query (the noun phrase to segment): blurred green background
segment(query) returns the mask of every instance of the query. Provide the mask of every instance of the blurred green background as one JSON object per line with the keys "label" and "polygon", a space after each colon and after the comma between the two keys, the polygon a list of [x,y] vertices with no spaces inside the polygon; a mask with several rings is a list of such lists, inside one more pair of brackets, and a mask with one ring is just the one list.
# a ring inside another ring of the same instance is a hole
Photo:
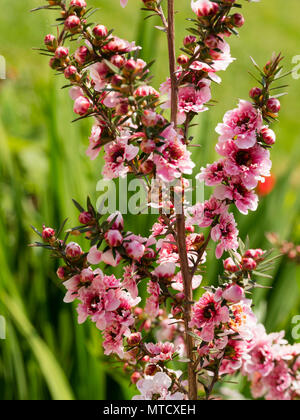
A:
{"label": "blurred green background", "polygon": [[[58,227],[65,217],[69,217],[69,227],[77,223],[77,210],[72,206],[71,198],[83,203],[88,193],[96,201],[96,183],[101,173],[101,159],[92,162],[85,156],[91,121],[70,124],[73,118],[72,103],[66,92],[58,89],[64,84],[63,80],[54,76],[47,63],[47,58],[39,55],[31,47],[41,47],[45,34],[55,30],[54,24],[55,12],[28,13],[30,9],[41,4],[39,0],[1,0],[2,12],[0,16],[0,54],[6,58],[8,79],[0,82],[0,313],[7,320],[7,340],[0,340],[0,399],[116,399],[131,398],[135,390],[112,363],[102,357],[99,333],[93,325],[77,326],[75,308],[62,302],[64,293],[55,276],[56,262],[50,260],[49,255],[38,249],[31,249],[26,246],[37,238],[29,228],[30,223],[40,228],[42,224]],[[254,86],[248,71],[251,66],[250,55],[262,66],[274,51],[284,53],[286,70],[293,68],[292,57],[300,55],[299,0],[290,0],[283,7],[282,0],[263,0],[259,3],[249,4],[241,0],[244,4],[245,26],[240,32],[240,38],[231,39],[232,55],[237,59],[222,76],[223,85],[214,87],[214,96],[218,103],[212,111],[201,115],[194,135],[202,147],[197,149],[194,157],[198,169],[215,158],[214,147],[217,139],[214,129],[227,109],[232,109],[240,98],[246,98],[250,87]],[[237,215],[242,239],[249,235],[252,247],[270,248],[264,232],[277,231],[283,239],[292,239],[299,244],[300,230],[299,218],[300,150],[300,118],[299,111],[300,81],[288,76],[289,95],[283,97],[280,123],[276,125],[277,143],[272,152],[273,172],[277,180],[276,188],[268,196],[261,199],[259,210],[248,217]],[[119,36],[138,41],[144,48],[142,55],[147,60],[156,59],[154,86],[158,86],[168,75],[166,42],[163,34],[151,27],[157,23],[152,20],[144,21],[144,12],[140,11],[140,0],[130,0],[127,9],[120,9],[119,0],[89,0],[88,4],[100,8],[94,20],[114,29]],[[300,314],[300,268],[282,257],[274,268],[274,279],[262,282],[274,288],[260,290],[255,295],[256,312],[269,331],[286,330],[290,339],[293,315]],[[190,0],[176,2],[181,13],[177,15],[177,31],[178,49],[185,32],[186,18],[191,17]],[[128,216],[125,225],[137,233],[147,234],[151,219]],[[205,277],[205,282],[215,282],[221,265],[215,263],[210,249]],[[234,387],[243,391],[244,381]]]}

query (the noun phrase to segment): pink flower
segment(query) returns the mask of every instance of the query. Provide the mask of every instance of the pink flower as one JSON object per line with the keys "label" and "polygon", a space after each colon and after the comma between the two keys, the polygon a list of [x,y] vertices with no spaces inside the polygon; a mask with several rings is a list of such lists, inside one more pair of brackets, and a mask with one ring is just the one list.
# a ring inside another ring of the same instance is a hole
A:
{"label": "pink flower", "polygon": [[216,145],[216,149],[218,153],[227,158],[224,162],[224,171],[229,177],[234,176],[239,176],[247,189],[252,189],[256,187],[259,181],[270,175],[270,170],[272,166],[272,163],[270,159],[270,152],[258,145],[245,150],[239,149],[233,140],[231,140],[225,143]]}
{"label": "pink flower", "polygon": [[74,301],[74,300],[78,298],[78,293],[80,282],[80,275],[76,275],[71,278],[63,283],[63,284],[67,290],[67,292],[64,298],[64,302],[66,303],[70,303]]}
{"label": "pink flower", "polygon": [[227,306],[221,306],[221,301],[216,301],[214,293],[207,292],[200,299],[193,307],[192,317],[190,325],[191,327],[195,327],[201,330],[200,332],[200,336],[204,341],[209,342],[213,341],[214,335],[215,327],[217,327],[222,323],[227,323],[229,320],[229,311]]}
{"label": "pink flower", "polygon": [[241,179],[238,177],[234,177],[228,182],[229,186],[224,184],[219,185],[215,188],[214,195],[218,200],[229,200],[234,202],[239,211],[243,214],[248,214],[248,210],[256,211],[258,206],[258,196],[252,191],[247,190],[244,186]]}
{"label": "pink flower", "polygon": [[215,71],[225,71],[228,67],[235,59],[231,56],[229,44],[223,40],[219,40],[218,44],[216,49],[212,49],[210,50],[210,54],[213,60],[214,60],[211,66]]}
{"label": "pink flower", "polygon": [[235,303],[239,303],[245,296],[244,289],[243,289],[239,286],[237,284],[233,284],[233,285],[228,286],[223,293],[222,297],[229,302]]}
{"label": "pink flower", "polygon": [[135,158],[139,151],[138,147],[128,144],[129,137],[125,134],[121,137],[120,137],[115,141],[108,144],[104,146],[105,154],[105,165],[103,171],[103,176],[107,179],[111,179],[120,177],[124,177],[128,171],[128,167],[124,165],[129,162]]}
{"label": "pink flower", "polygon": [[212,228],[211,234],[212,240],[219,243],[216,249],[216,256],[218,259],[222,257],[224,251],[237,250],[238,246],[239,246],[238,241],[238,232],[236,223],[233,214],[225,212],[221,214],[217,225]]}
{"label": "pink flower", "polygon": [[152,363],[157,363],[161,361],[173,360],[172,359],[175,352],[175,347],[173,343],[166,342],[164,343],[156,343],[158,344],[150,343],[146,343],[145,346],[147,350],[151,354],[149,362]]}
{"label": "pink flower", "polygon": [[219,161],[212,164],[207,165],[207,167],[201,169],[201,173],[196,176],[196,180],[197,179],[201,181],[203,180],[207,186],[214,186],[220,184],[224,180],[225,176],[223,171],[224,165],[224,164],[223,160],[219,160]]}
{"label": "pink flower", "polygon": [[[90,316],[92,321],[96,323],[97,328],[102,330],[113,321],[113,312],[119,307],[121,302],[117,292],[120,283],[113,275],[111,279],[101,273],[95,277],[92,283],[89,287],[80,289],[78,293],[79,300],[83,303],[78,305],[77,312],[78,310],[78,323],[80,324],[86,321],[87,317]],[[108,288],[107,281],[109,284],[110,288]]]}
{"label": "pink flower", "polygon": [[288,367],[282,360],[271,372],[269,376],[265,379],[265,383],[269,386],[269,390],[266,396],[266,400],[290,400],[291,396],[289,390],[289,389],[292,384],[292,377]]}
{"label": "pink flower", "polygon": [[190,112],[199,113],[207,110],[208,109],[202,105],[211,100],[210,81],[204,78],[201,82],[201,88],[197,89],[192,85],[185,86],[179,89],[178,98],[178,105],[181,112],[189,113]]}
{"label": "pink flower", "polygon": [[137,382],[137,387],[141,394],[133,397],[132,400],[150,400],[154,399],[163,400],[184,400],[186,396],[182,393],[176,391],[173,395],[169,390],[172,384],[172,381],[168,375],[162,372],[158,372],[152,377],[147,377],[146,379],[142,379]]}
{"label": "pink flower", "polygon": [[156,318],[158,316],[159,310],[159,305],[160,287],[158,283],[156,282],[149,281],[147,289],[147,291],[150,295],[151,296],[147,298],[145,308],[145,313],[152,319]]}
{"label": "pink flower", "polygon": [[94,87],[95,91],[101,92],[105,87],[107,83],[106,76],[108,72],[108,68],[105,64],[104,62],[97,62],[89,67],[90,76],[92,80]]}
{"label": "pink flower", "polygon": [[103,130],[103,129],[100,125],[96,124],[94,124],[92,128],[91,135],[89,139],[90,143],[88,148],[86,152],[86,155],[90,157],[91,161],[97,158],[100,152],[101,148],[101,137]]}
{"label": "pink flower", "polygon": [[242,366],[243,360],[247,357],[246,352],[247,354],[247,346],[245,341],[240,340],[236,339],[237,340],[230,339],[226,347],[223,360],[220,369],[220,375],[229,375],[227,374],[234,375]]}
{"label": "pink flower", "polygon": [[126,7],[126,6],[128,2],[128,0],[120,0],[120,3],[123,8]]}
{"label": "pink flower", "polygon": [[155,163],[157,176],[165,182],[170,182],[184,174],[192,174],[192,171],[195,165],[191,159],[191,153],[187,151],[187,147],[182,142],[182,137],[177,134],[172,124],[171,124],[159,135],[165,138],[165,143],[161,146],[158,149],[159,154],[153,152],[153,162]]}
{"label": "pink flower", "polygon": [[126,266],[124,269],[123,282],[122,284],[123,288],[127,289],[134,300],[138,297],[138,290],[137,283],[140,277],[136,274],[135,270],[136,271],[135,265],[131,265],[133,266]]}
{"label": "pink flower", "polygon": [[222,124],[218,124],[216,131],[220,135],[219,142],[221,144],[229,140],[233,140],[239,149],[248,149],[256,145],[258,133],[262,127],[262,116],[259,110],[258,110],[249,102],[241,100],[237,109],[227,112],[224,117]]}

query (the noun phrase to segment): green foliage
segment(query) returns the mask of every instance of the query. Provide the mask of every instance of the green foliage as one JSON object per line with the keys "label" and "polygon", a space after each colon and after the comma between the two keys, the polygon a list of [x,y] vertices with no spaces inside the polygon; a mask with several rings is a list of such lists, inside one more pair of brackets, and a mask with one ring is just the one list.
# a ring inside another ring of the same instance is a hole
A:
{"label": "green foliage", "polygon": [[[0,342],[0,399],[104,399],[131,398],[135,390],[115,366],[102,356],[99,332],[91,325],[77,326],[75,309],[62,303],[63,291],[55,275],[55,264],[42,249],[31,249],[26,246],[37,239],[29,225],[40,227],[43,223],[58,228],[65,218],[69,217],[67,227],[78,224],[76,220],[78,213],[72,202],[72,197],[82,204],[89,193],[93,202],[97,200],[96,183],[101,173],[101,158],[91,163],[85,155],[91,121],[83,121],[73,124],[72,103],[65,91],[58,90],[66,82],[55,78],[48,68],[47,59],[32,51],[31,47],[40,47],[44,34],[53,30],[50,19],[51,13],[43,12],[29,15],[29,10],[39,5],[41,0],[24,0],[20,2],[2,0],[4,13],[0,19],[1,46],[0,53],[7,59],[8,79],[0,82],[0,192],[0,314],[7,319],[7,339]],[[218,102],[212,112],[199,116],[199,126],[193,129],[195,141],[203,147],[193,148],[197,169],[214,159],[214,146],[217,140],[214,128],[227,109],[233,108],[240,97],[245,98],[254,80],[246,73],[251,66],[250,55],[262,65],[275,49],[284,54],[286,68],[292,67],[291,58],[298,53],[299,26],[298,19],[300,9],[299,0],[290,0],[289,8],[282,8],[282,0],[263,1],[258,4],[247,4],[245,8],[246,25],[241,31],[241,39],[232,39],[232,55],[239,59],[222,75],[223,85],[214,87],[214,95]],[[277,184],[273,192],[261,200],[259,210],[247,216],[237,215],[242,240],[248,236],[252,247],[271,248],[265,238],[265,231],[276,231],[284,238],[300,242],[299,218],[300,202],[298,191],[299,185],[299,152],[298,139],[300,130],[299,109],[300,83],[289,77],[289,96],[282,98],[281,122],[274,127],[279,138],[272,153]],[[156,58],[153,70],[156,75],[154,82],[156,89],[167,76],[168,70],[164,34],[151,26],[160,23],[151,19],[144,21],[145,12],[139,10],[139,0],[130,0],[127,9],[120,9],[119,1],[90,0],[89,4],[99,8],[99,22],[115,28],[117,34],[146,46],[141,56],[149,61]],[[256,310],[269,331],[292,330],[291,318],[300,312],[300,269],[283,258],[277,261],[273,271],[274,279],[259,279],[273,289],[258,289],[254,295]],[[143,235],[147,234],[152,216],[128,216],[126,220],[127,228]],[[214,250],[210,248],[204,276],[205,284],[216,284],[222,263],[216,264],[213,256]],[[181,13],[177,19],[178,47],[185,32],[184,16],[190,15],[189,0],[183,6],[178,2]],[[240,382],[241,390],[245,382]]]}

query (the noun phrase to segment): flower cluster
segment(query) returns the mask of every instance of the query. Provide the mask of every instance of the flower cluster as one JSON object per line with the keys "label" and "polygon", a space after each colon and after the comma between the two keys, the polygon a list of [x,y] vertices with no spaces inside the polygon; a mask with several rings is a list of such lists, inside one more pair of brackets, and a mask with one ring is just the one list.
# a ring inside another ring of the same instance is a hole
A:
{"label": "flower cluster", "polygon": [[[252,277],[252,272],[259,266],[266,263],[266,253],[259,249],[257,250],[249,250],[235,262],[231,258],[224,261],[225,275],[229,281],[218,288],[207,291],[193,307],[192,319],[190,324],[195,334],[200,338],[196,339],[198,356],[197,363],[202,372],[213,371],[216,378],[226,375],[243,374],[250,380],[252,393],[254,398],[264,397],[268,400],[290,400],[299,398],[300,358],[300,344],[290,346],[284,338],[284,332],[273,334],[267,334],[263,325],[259,324],[255,315],[252,310],[252,301],[245,297],[248,290],[247,279]],[[203,376],[203,388],[208,392],[208,386]]]}
{"label": "flower cluster", "polygon": [[[157,202],[149,204],[158,208],[159,215],[147,237],[126,230],[121,213],[117,212],[108,216],[101,215],[87,199],[86,209],[73,200],[79,212],[80,225],[68,230],[64,239],[60,239],[64,226],[57,231],[44,225],[42,232],[35,230],[42,240],[34,245],[50,250],[53,256],[64,261],[56,273],[66,290],[64,302],[77,302],[78,322],[83,323],[89,318],[102,333],[105,354],[115,356],[140,392],[134,399],[159,400],[198,399],[200,388],[205,399],[210,399],[216,382],[223,376],[240,372],[250,380],[254,397],[270,399],[299,399],[300,368],[300,346],[289,346],[281,333],[268,335],[256,318],[248,295],[257,285],[255,276],[264,274],[272,265],[271,253],[242,244],[230,205],[234,205],[243,214],[257,210],[258,200],[255,189],[271,172],[270,148],[275,142],[275,135],[269,126],[278,117],[280,101],[270,93],[276,88],[270,86],[279,78],[281,56],[274,56],[261,71],[255,63],[261,78],[261,86],[250,90],[251,101],[239,101],[237,108],[226,113],[222,123],[216,127],[219,138],[216,150],[222,158],[204,168],[196,177],[215,190],[207,201],[192,206],[183,199],[189,184],[183,175],[191,175],[195,166],[188,148],[192,139],[188,134],[192,121],[196,115],[209,109],[212,83],[222,82],[217,72],[225,70],[233,60],[227,39],[243,26],[245,18],[239,13],[233,13],[234,8],[241,7],[235,0],[192,0],[191,6],[194,16],[176,65],[171,1],[166,19],[161,1],[143,0],[144,8],[161,19],[168,38],[171,74],[158,93],[151,85],[150,65],[138,57],[140,47],[118,37],[103,25],[88,22],[91,15],[85,0],[48,0],[48,9],[60,9],[57,36],[50,34],[45,37],[43,53],[50,56],[50,66],[67,80],[77,119],[92,117],[93,123],[87,154],[93,161],[103,153],[103,177],[110,180],[128,175],[145,178],[149,185],[155,176],[164,184],[178,180],[167,199],[161,186],[157,187]],[[230,256],[223,261],[224,271],[219,277],[219,287],[208,286],[198,302],[194,302],[192,291],[201,287],[209,240],[217,243],[216,256],[219,260],[226,251]],[[90,243],[85,253],[79,244],[68,240],[69,235],[84,236]],[[186,372],[172,370],[169,365],[179,362],[188,364],[188,381],[184,380]],[[116,267],[123,269],[123,275],[118,278],[110,272]],[[145,305],[139,294],[142,286],[147,292]],[[77,41],[76,50],[66,46],[69,41]],[[209,228],[209,234],[199,233],[199,229]],[[178,195],[180,204],[180,212],[176,202]],[[121,0],[124,8],[128,0]],[[171,108],[171,119],[166,115]]]}

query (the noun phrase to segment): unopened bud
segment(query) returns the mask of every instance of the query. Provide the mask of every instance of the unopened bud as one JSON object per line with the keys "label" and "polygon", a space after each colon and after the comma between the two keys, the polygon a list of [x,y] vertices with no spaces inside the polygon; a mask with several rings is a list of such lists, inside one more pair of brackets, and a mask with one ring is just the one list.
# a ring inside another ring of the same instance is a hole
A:
{"label": "unopened bud", "polygon": [[267,102],[267,107],[268,111],[273,112],[271,113],[277,114],[280,110],[281,106],[280,101],[276,98],[270,98]]}
{"label": "unopened bud", "polygon": [[103,25],[98,25],[93,28],[93,33],[97,39],[104,39],[108,35],[108,31],[107,28]]}
{"label": "unopened bud", "polygon": [[55,230],[49,227],[47,227],[43,226],[42,236],[44,240],[48,241],[48,240],[53,238],[55,235]]}
{"label": "unopened bud", "polygon": [[128,346],[132,347],[136,346],[140,343],[142,338],[141,333],[137,332],[138,333],[133,333],[127,338],[127,342]]}
{"label": "unopened bud", "polygon": [[82,254],[83,253],[81,248],[78,244],[74,242],[70,242],[66,247],[65,254],[66,252],[66,257],[73,260],[74,259],[78,259]]}

